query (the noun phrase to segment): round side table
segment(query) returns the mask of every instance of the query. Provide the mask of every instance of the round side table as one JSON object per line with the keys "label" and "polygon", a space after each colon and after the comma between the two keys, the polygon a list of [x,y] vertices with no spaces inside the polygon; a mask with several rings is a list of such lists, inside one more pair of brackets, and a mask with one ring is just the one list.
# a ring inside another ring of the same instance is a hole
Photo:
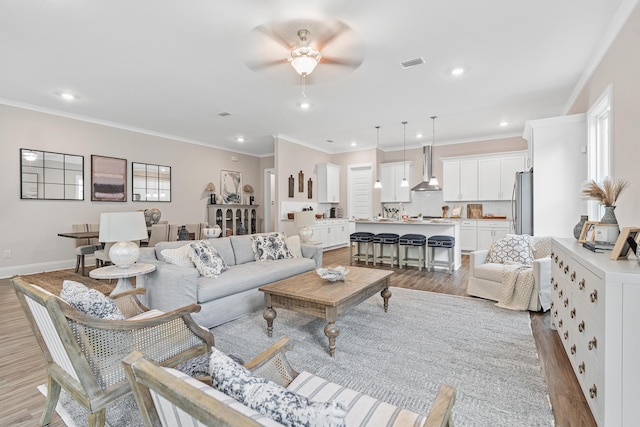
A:
{"label": "round side table", "polygon": [[95,269],[90,271],[89,276],[95,279],[118,279],[117,285],[110,294],[111,295],[134,289],[134,288],[129,278],[140,275],[145,275],[148,273],[153,272],[156,268],[155,264],[141,263],[136,263],[128,268],[121,268],[115,265],[112,265]]}

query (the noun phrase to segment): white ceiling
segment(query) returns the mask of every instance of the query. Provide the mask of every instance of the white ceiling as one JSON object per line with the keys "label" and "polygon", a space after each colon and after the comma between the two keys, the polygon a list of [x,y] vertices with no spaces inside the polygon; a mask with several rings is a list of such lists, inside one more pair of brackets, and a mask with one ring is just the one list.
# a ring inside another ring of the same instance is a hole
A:
{"label": "white ceiling", "polygon": [[[408,121],[406,147],[432,143],[432,115],[437,115],[435,144],[521,135],[524,121],[563,114],[575,88],[620,18],[615,13],[631,0],[407,0],[403,1],[197,0],[169,1],[147,0],[7,0],[0,3],[0,102],[51,111],[255,155],[273,154],[273,136],[279,136],[333,153],[376,146],[376,125],[380,125],[380,147],[386,150],[402,148],[402,121]],[[352,29],[338,37],[321,53],[336,57],[355,57],[364,60],[356,69],[320,63],[312,74],[305,91],[313,107],[305,112],[296,107],[301,98],[300,78],[289,64],[254,70],[248,64],[287,57],[286,49],[253,29],[273,22],[315,20],[329,25],[337,19]],[[403,71],[399,62],[423,56],[427,63]],[[451,67],[462,65],[469,71],[457,79],[447,74]],[[66,90],[78,96],[72,103],[61,99],[55,94]],[[243,144],[235,141],[237,135],[247,138]],[[509,121],[507,127],[498,127],[500,121]],[[421,140],[414,137],[419,131],[425,135]],[[226,117],[217,116],[222,111],[232,113]]]}

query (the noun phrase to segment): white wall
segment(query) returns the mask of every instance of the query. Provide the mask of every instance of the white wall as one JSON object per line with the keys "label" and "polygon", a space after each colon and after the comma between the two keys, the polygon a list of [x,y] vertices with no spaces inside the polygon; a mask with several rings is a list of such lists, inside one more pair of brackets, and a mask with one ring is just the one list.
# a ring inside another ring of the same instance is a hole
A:
{"label": "white wall", "polygon": [[[5,183],[0,188],[0,198],[2,205],[0,212],[0,277],[71,267],[75,266],[74,243],[72,239],[58,237],[56,233],[70,231],[72,223],[99,223],[100,212],[131,211],[157,207],[162,211],[162,219],[174,223],[205,222],[207,199],[202,193],[208,182],[213,182],[220,189],[220,170],[225,169],[243,172],[243,183],[253,185],[257,201],[262,200],[262,180],[261,159],[252,156],[196,145],[44,113],[0,105],[0,169]],[[20,147],[85,156],[85,201],[20,200]],[[127,159],[128,189],[128,201],[123,203],[111,202],[90,202],[90,190],[91,154]],[[172,166],[172,203],[131,202],[131,161]],[[11,251],[11,258],[4,258],[5,251]],[[238,157],[238,162],[231,161],[231,156]],[[270,165],[272,161],[266,160],[264,165]]]}

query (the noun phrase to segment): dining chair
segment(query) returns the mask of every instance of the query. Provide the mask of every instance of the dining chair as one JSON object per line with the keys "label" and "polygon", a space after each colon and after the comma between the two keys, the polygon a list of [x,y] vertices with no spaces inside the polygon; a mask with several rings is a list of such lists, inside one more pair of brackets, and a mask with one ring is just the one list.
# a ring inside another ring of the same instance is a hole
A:
{"label": "dining chair", "polygon": [[[85,276],[85,255],[91,255],[95,253],[95,251],[102,248],[97,238],[93,238],[89,239],[76,239],[76,249],[75,247],[76,261],[75,272],[78,273],[81,267],[81,274]],[[72,224],[72,231],[76,232],[99,231],[99,224]]]}
{"label": "dining chair", "polygon": [[207,353],[214,344],[214,337],[192,319],[191,314],[200,311],[200,305],[193,304],[165,313],[149,309],[138,301],[137,296],[144,294],[144,289],[134,289],[111,297],[127,320],[105,320],[82,313],[57,296],[37,286],[30,284],[22,277],[13,277],[11,281],[46,361],[47,377],[47,397],[44,411],[39,422],[40,427],[50,424],[62,387],[88,411],[88,427],[104,427],[106,408],[108,404],[131,392],[131,387],[121,363],[122,359],[134,350],[141,351],[161,366],[174,367],[193,358]]}

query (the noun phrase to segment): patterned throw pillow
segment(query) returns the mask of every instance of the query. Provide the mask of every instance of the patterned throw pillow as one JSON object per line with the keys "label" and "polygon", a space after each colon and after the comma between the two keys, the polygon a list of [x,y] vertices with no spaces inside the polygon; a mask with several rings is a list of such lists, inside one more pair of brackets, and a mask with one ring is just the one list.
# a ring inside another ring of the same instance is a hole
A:
{"label": "patterned throw pillow", "polygon": [[201,276],[206,277],[218,277],[221,273],[227,269],[227,265],[224,259],[219,254],[216,249],[209,245],[208,241],[204,240],[201,240],[188,245],[189,249],[189,256]]}
{"label": "patterned throw pillow", "polygon": [[125,320],[125,317],[119,309],[113,300],[94,289],[89,289],[83,284],[75,281],[65,280],[59,297],[77,310],[94,317],[109,320]]}
{"label": "patterned throw pillow", "polygon": [[287,246],[285,241],[286,237],[284,233],[275,233],[251,236],[252,245],[256,261],[262,261],[292,258],[293,257]]}
{"label": "patterned throw pillow", "polygon": [[254,410],[284,425],[292,427],[313,425],[331,427],[345,425],[346,408],[338,402],[334,401],[324,402],[313,402],[266,379],[252,376],[249,371],[229,358],[214,347],[211,354],[210,365],[213,387]]}
{"label": "patterned throw pillow", "polygon": [[531,265],[533,261],[533,256],[531,248],[531,236],[525,235],[509,235],[493,243],[489,250],[487,258],[487,263],[504,263],[509,262],[527,265]]}
{"label": "patterned throw pillow", "polygon": [[167,263],[179,266],[186,267],[194,267],[194,264],[189,255],[190,251],[190,247],[189,243],[174,249],[165,249],[160,252],[162,256]]}

